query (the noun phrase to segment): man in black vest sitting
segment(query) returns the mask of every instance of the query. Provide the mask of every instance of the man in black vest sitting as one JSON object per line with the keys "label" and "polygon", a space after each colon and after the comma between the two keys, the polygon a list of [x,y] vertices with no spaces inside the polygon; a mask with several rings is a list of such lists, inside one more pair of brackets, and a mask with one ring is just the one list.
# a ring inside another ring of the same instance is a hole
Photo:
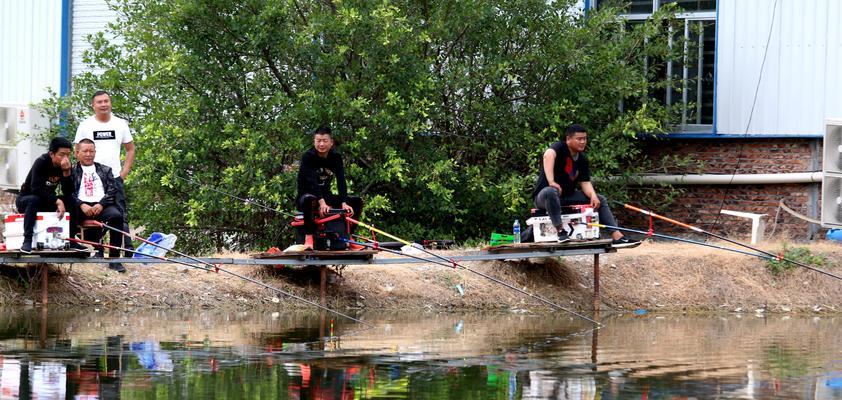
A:
{"label": "man in black vest sitting", "polygon": [[[608,205],[605,197],[596,193],[590,181],[590,176],[588,160],[584,152],[587,144],[587,132],[583,126],[574,123],[566,129],[564,142],[560,141],[555,142],[544,152],[539,173],[533,193],[534,203],[537,208],[546,210],[553,224],[558,231],[558,242],[570,241],[562,225],[561,210],[561,205],[588,204],[598,212],[600,223],[612,226],[617,226],[615,219]],[[612,246],[616,248],[638,246],[640,242],[626,237],[618,230],[609,227],[608,231],[612,238]],[[582,190],[575,189],[577,182]]]}

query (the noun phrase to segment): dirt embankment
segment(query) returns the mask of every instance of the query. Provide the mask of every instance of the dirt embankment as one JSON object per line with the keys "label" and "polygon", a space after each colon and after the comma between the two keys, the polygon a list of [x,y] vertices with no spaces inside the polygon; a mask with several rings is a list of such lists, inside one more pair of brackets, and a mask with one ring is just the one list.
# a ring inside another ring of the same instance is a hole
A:
{"label": "dirt embankment", "polygon": [[[754,312],[759,309],[775,312],[836,312],[842,310],[842,281],[801,267],[775,275],[770,273],[763,259],[687,244],[645,243],[640,247],[600,256],[601,270],[600,290],[603,310],[730,311]],[[77,264],[72,266],[50,266],[49,301],[51,305],[88,305],[106,308],[282,308],[311,307],[283,295],[226,274],[206,272],[178,265],[128,265],[128,273],[120,274],[107,270],[103,264]],[[429,264],[349,266],[330,272],[327,293],[328,306],[340,309],[509,309],[538,311],[547,309],[541,303],[471,272]],[[465,262],[468,267],[575,310],[591,311],[593,302],[593,256],[578,256],[558,259],[544,259],[542,263],[522,261]],[[319,271],[317,267],[290,268],[230,266],[230,270],[255,278],[289,293],[315,301],[319,300]],[[39,300],[40,276],[36,267],[0,266],[0,302],[7,304],[28,304]],[[806,245],[814,253],[825,255],[830,264],[821,268],[841,276],[837,262],[842,254],[842,246],[827,241]],[[781,250],[780,242],[762,245],[764,250],[775,253]]]}

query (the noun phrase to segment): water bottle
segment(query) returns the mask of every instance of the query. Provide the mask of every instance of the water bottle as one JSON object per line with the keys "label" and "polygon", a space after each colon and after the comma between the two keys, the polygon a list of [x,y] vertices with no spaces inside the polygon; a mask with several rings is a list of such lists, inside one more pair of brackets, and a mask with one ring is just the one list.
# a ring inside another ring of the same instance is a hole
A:
{"label": "water bottle", "polygon": [[513,235],[514,237],[513,242],[516,244],[521,242],[521,232],[519,220],[515,219],[513,226]]}

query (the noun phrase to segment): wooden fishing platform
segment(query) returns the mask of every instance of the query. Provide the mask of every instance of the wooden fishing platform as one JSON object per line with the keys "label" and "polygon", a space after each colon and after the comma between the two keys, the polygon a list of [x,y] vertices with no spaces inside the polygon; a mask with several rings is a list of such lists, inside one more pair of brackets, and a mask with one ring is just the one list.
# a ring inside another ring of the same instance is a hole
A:
{"label": "wooden fishing platform", "polygon": [[[383,257],[374,257],[379,251],[373,250],[321,251],[299,251],[291,252],[259,253],[247,258],[207,258],[197,257],[201,262],[216,265],[321,266],[321,301],[325,304],[327,273],[327,267],[332,266],[363,265],[381,264],[441,263],[441,259],[430,255]],[[599,306],[599,255],[618,251],[611,246],[611,240],[589,240],[560,243],[549,242],[509,244],[496,246],[487,246],[477,251],[468,251],[458,255],[446,255],[446,259],[458,262],[544,258],[593,255],[594,259],[594,309],[598,314]],[[179,257],[170,257],[168,261],[150,258],[109,258],[89,257],[90,253],[73,251],[58,251],[51,250],[35,252],[29,255],[18,252],[0,252],[0,264],[42,264],[42,285],[41,304],[47,304],[47,264],[62,264],[97,263],[104,264],[116,262],[127,264],[167,264],[170,260],[200,266],[194,259]]]}
{"label": "wooden fishing platform", "polygon": [[[564,252],[569,255],[570,251],[576,249],[585,249],[589,250],[603,247],[611,250],[608,252],[617,251],[611,246],[612,240],[608,239],[594,240],[572,241],[562,243],[552,242],[537,242],[510,244],[483,247],[482,250],[492,254],[520,253],[532,251],[539,252]],[[590,254],[590,250],[586,253]]]}

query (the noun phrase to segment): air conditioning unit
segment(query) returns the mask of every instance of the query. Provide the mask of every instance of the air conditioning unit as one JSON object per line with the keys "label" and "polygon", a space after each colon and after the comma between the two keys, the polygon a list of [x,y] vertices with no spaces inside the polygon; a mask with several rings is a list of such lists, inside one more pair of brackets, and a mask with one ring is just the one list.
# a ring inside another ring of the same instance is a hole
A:
{"label": "air conditioning unit", "polygon": [[49,120],[36,110],[26,106],[17,106],[13,105],[7,106],[0,105],[0,167],[4,168],[0,173],[0,188],[19,188],[25,179],[35,159],[47,151],[46,147],[37,142],[43,132],[49,128]]}
{"label": "air conditioning unit", "polygon": [[830,119],[826,121],[826,127],[823,144],[823,157],[822,170],[823,174],[822,183],[822,204],[821,220],[822,226],[828,228],[842,228],[842,119]]}

